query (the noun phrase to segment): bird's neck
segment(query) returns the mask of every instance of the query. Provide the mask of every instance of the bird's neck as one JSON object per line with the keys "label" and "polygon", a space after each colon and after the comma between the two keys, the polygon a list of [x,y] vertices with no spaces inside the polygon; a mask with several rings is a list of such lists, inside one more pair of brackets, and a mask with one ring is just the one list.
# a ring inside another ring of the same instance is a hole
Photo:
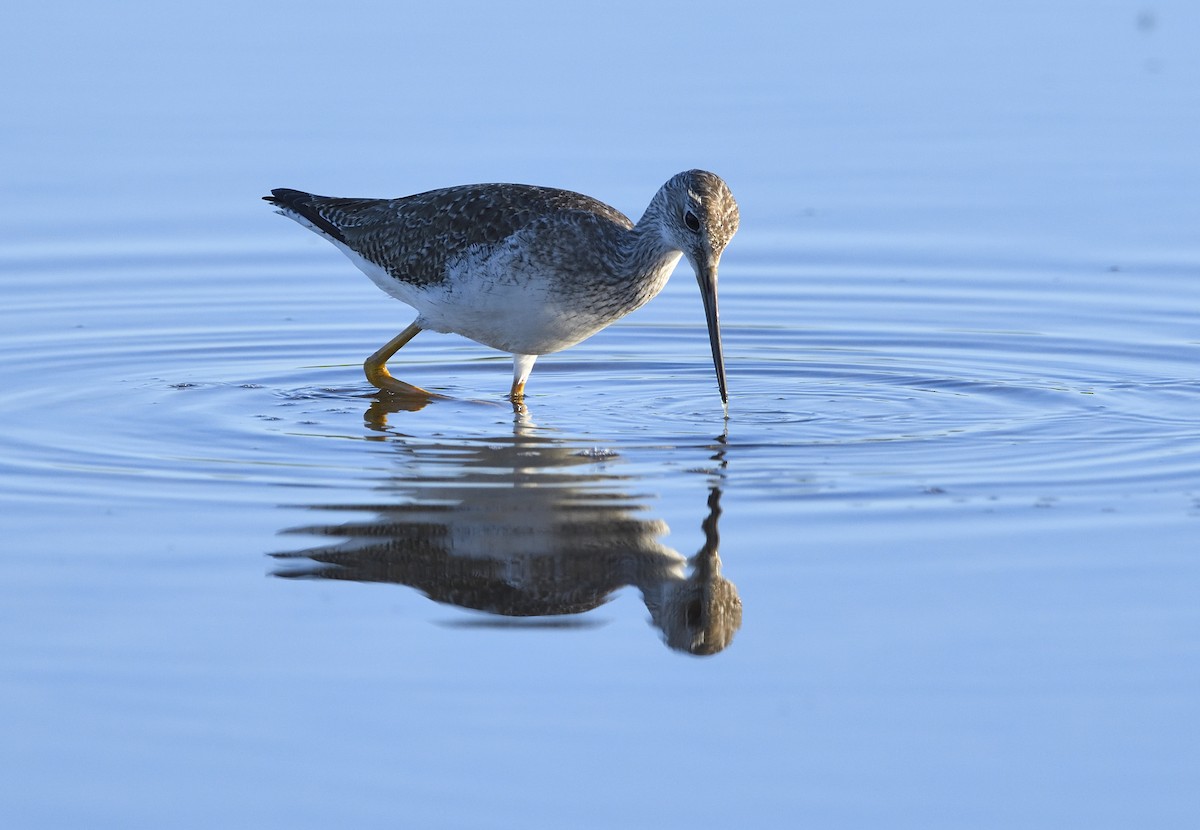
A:
{"label": "bird's neck", "polygon": [[663,231],[664,221],[660,199],[657,195],[636,225],[627,232],[622,259],[625,273],[633,285],[637,285],[647,294],[640,302],[648,301],[662,289],[682,254],[680,250],[668,241]]}

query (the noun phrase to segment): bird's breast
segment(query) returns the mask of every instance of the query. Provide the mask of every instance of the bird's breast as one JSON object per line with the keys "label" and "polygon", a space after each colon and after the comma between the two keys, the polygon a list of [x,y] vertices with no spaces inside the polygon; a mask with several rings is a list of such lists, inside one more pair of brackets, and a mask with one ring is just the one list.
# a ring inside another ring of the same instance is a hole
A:
{"label": "bird's breast", "polygon": [[529,256],[525,250],[508,246],[480,247],[448,262],[445,282],[422,292],[418,309],[427,328],[456,333],[497,349],[518,354],[543,354],[563,349],[588,337],[613,320],[601,300],[607,275],[586,269],[565,269]]}

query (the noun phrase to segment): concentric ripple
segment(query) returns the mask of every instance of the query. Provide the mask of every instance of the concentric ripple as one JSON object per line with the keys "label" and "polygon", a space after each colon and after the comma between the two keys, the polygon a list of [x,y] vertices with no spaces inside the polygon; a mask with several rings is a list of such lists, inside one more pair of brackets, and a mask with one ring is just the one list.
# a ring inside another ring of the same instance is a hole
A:
{"label": "concentric ripple", "polygon": [[[1176,305],[1183,280],[1170,269],[1147,270],[1131,291],[1130,277],[1074,265],[1024,266],[984,273],[913,261],[896,265],[827,263],[793,274],[780,261],[755,265],[753,251],[722,298],[730,391],[727,419],[718,399],[696,296],[674,287],[630,320],[565,353],[543,357],[532,375],[526,420],[583,450],[597,446],[667,472],[717,454],[730,484],[774,498],[905,499],[933,492],[970,498],[1085,499],[1102,507],[1137,492],[1192,492],[1200,465],[1200,344]],[[259,485],[357,489],[394,458],[380,455],[380,443],[398,440],[501,440],[513,433],[514,413],[502,397],[509,373],[508,358],[454,337],[423,335],[395,363],[401,376],[454,397],[411,412],[383,405],[361,377],[360,359],[408,320],[408,313],[347,270],[332,275],[264,252],[140,256],[136,247],[114,258],[88,252],[10,262],[12,323],[0,336],[0,369],[6,378],[0,455],[13,493],[85,498],[117,488],[132,498],[271,498]]]}

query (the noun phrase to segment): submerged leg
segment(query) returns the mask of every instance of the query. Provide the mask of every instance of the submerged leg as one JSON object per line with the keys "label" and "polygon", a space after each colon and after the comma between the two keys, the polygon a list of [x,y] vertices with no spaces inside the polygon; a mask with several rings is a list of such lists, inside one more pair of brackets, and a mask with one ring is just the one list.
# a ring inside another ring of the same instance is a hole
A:
{"label": "submerged leg", "polygon": [[510,393],[510,398],[518,400],[524,397],[524,388],[538,355],[526,355],[514,354],[513,384]]}
{"label": "submerged leg", "polygon": [[369,382],[379,389],[402,395],[412,396],[416,395],[431,398],[440,396],[394,378],[388,371],[385,364],[395,353],[419,333],[422,329],[414,322],[365,360],[364,371]]}

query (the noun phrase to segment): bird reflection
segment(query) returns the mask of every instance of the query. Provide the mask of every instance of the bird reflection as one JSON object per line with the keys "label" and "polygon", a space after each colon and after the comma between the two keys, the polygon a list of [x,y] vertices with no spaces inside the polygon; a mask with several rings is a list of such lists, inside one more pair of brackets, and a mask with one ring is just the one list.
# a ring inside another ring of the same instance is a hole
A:
{"label": "bird reflection", "polygon": [[505,617],[577,616],[598,607],[625,585],[636,587],[669,648],[705,656],[726,649],[742,622],[741,602],[734,585],[721,575],[718,528],[720,488],[709,489],[703,547],[689,559],[658,541],[669,531],[666,522],[637,515],[646,509],[637,496],[625,492],[631,478],[611,472],[605,454],[534,434],[519,422],[515,434],[500,441],[401,444],[409,455],[408,474],[385,481],[378,502],[365,505],[312,505],[314,510],[360,511],[371,515],[362,521],[291,528],[286,533],[317,535],[335,540],[299,551],[271,554],[291,565],[275,572],[275,576],[397,583],[414,587],[436,601]]}

